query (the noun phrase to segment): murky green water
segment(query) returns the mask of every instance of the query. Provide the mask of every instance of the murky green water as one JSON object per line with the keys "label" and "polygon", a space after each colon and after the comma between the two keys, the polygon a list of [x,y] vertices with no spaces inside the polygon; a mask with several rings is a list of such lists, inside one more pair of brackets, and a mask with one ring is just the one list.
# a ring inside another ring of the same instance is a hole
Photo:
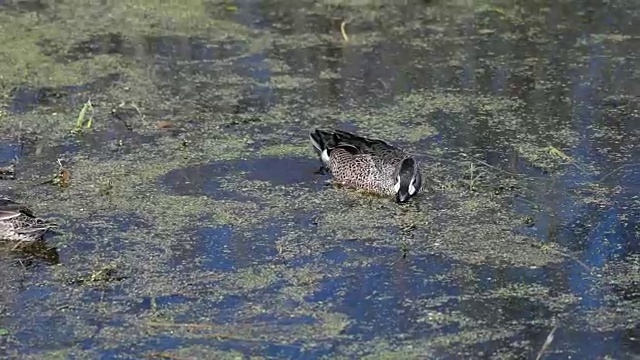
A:
{"label": "murky green water", "polygon": [[[548,359],[628,359],[640,357],[640,246],[639,83],[640,6],[632,1],[199,1],[27,1],[0,1],[0,167],[17,158],[16,180],[0,180],[0,191],[32,205],[36,213],[60,223],[60,235],[48,238],[48,247],[24,253],[0,251],[0,354],[7,358],[308,359],[536,358],[554,327],[553,340],[541,355]],[[306,136],[312,127],[337,127],[390,141],[411,150],[422,162],[429,189],[408,206],[327,185]],[[92,128],[72,134],[81,107],[90,99],[94,107]],[[72,174],[67,189],[44,183],[57,173],[59,158]],[[344,19],[347,42],[339,30]]]}

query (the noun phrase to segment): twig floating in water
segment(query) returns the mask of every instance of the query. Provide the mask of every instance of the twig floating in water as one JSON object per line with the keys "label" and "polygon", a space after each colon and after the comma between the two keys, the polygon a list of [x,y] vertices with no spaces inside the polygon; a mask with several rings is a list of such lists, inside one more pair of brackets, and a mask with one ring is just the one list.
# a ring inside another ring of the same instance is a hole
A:
{"label": "twig floating in water", "polygon": [[544,353],[553,341],[554,339],[554,334],[557,329],[557,324],[550,332],[547,336],[545,341],[536,358],[536,360],[541,360],[544,354]]}

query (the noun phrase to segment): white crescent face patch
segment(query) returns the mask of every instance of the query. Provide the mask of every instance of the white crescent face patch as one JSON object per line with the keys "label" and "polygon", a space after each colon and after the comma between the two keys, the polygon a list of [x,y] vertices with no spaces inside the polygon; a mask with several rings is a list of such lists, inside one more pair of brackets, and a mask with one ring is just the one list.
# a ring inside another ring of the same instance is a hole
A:
{"label": "white crescent face patch", "polygon": [[414,185],[415,181],[415,180],[411,182],[409,186],[408,193],[409,191],[409,195],[414,195],[416,193],[416,189]]}
{"label": "white crescent face patch", "polygon": [[397,193],[399,192],[400,186],[400,176],[397,176],[395,185],[394,186],[394,192]]}
{"label": "white crescent face patch", "polygon": [[328,165],[330,162],[330,157],[329,157],[327,149],[324,149],[321,153],[321,158],[324,163]]}

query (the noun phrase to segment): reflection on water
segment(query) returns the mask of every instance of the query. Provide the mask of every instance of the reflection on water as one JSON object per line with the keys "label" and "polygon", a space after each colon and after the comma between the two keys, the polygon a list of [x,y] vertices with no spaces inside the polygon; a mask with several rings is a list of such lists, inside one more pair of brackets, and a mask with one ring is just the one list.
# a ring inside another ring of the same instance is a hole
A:
{"label": "reflection on water", "polygon": [[[159,181],[163,187],[169,188],[169,192],[181,195],[205,195],[220,199],[256,200],[249,195],[245,194],[240,182],[244,180],[255,181],[264,181],[277,186],[296,184],[297,186],[313,188],[319,190],[325,187],[315,171],[319,168],[318,159],[289,157],[285,158],[265,157],[250,160],[220,161],[204,165],[178,169],[165,174]],[[240,178],[229,176],[233,174],[242,174]]]}

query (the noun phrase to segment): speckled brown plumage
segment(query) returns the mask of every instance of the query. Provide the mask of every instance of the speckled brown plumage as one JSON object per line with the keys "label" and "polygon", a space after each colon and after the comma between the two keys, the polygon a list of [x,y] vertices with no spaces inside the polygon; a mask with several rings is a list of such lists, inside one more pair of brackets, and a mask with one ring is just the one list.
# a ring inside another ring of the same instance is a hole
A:
{"label": "speckled brown plumage", "polygon": [[[311,142],[325,164],[331,172],[335,182],[345,186],[364,190],[383,195],[394,195],[402,191],[398,178],[406,178],[402,183],[406,187],[410,185],[415,187],[415,192],[408,197],[415,195],[421,189],[421,176],[416,162],[408,153],[381,140],[366,138],[338,130],[321,130],[317,129],[310,134]],[[401,170],[406,167],[406,171]]]}
{"label": "speckled brown plumage", "polygon": [[394,191],[395,177],[394,175],[397,164],[402,159],[390,159],[386,163],[381,159],[376,157],[371,154],[352,154],[342,148],[336,148],[331,153],[329,168],[336,182],[342,185],[365,190],[386,195],[393,195]]}

